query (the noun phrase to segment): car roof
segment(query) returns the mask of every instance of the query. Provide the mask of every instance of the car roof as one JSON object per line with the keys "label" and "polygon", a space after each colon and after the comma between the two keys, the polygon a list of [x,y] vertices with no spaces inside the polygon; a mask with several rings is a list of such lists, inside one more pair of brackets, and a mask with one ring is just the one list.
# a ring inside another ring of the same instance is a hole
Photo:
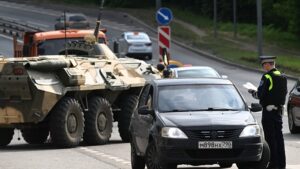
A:
{"label": "car roof", "polygon": [[124,32],[125,35],[131,35],[138,34],[147,35],[148,36],[145,32],[133,31],[127,31],[129,32]]}
{"label": "car roof", "polygon": [[169,78],[171,79],[156,79],[151,82],[157,86],[163,86],[180,85],[186,85],[201,84],[205,84],[228,85],[233,84],[230,80],[226,79],[216,78],[203,78],[179,79],[175,79]]}
{"label": "car roof", "polygon": [[213,68],[208,66],[190,66],[188,67],[183,67],[171,68],[175,70],[180,70],[178,71],[183,70],[188,70],[203,69],[209,69],[217,71]]}

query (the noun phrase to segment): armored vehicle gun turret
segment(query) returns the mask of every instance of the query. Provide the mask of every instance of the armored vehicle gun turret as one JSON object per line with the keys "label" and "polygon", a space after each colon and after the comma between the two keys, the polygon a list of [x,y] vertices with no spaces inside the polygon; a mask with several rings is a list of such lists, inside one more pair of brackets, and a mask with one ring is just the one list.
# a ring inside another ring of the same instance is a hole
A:
{"label": "armored vehicle gun turret", "polygon": [[131,115],[136,105],[138,94],[148,79],[161,78],[158,72],[155,68],[143,61],[129,58],[117,58],[107,45],[88,42],[73,42],[67,45],[66,50],[60,53],[69,55],[58,55],[20,58],[0,58],[0,146],[5,146],[9,144],[14,133],[14,129],[20,129],[23,137],[28,144],[41,144],[46,141],[50,133],[51,141],[56,145],[62,147],[72,147],[77,146],[82,139],[88,144],[94,145],[107,143],[112,133],[113,120],[118,121],[118,126],[120,135],[123,141],[129,141],[128,129]]}

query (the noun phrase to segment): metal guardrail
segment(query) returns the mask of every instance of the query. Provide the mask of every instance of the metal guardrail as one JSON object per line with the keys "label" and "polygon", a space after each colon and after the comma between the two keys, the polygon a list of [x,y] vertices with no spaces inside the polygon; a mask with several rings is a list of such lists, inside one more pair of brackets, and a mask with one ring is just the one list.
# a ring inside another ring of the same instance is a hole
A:
{"label": "metal guardrail", "polygon": [[41,28],[30,25],[26,23],[20,23],[20,21],[18,21],[10,19],[0,17],[0,33],[2,33],[11,36],[16,36],[18,38],[22,38],[24,32],[28,32],[32,31],[37,32],[46,31],[42,29]]}

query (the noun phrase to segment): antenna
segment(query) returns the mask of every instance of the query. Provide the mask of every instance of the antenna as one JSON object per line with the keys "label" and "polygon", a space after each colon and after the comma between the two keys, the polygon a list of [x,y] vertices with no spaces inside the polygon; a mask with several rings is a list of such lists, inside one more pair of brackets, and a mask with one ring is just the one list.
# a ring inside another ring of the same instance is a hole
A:
{"label": "antenna", "polygon": [[96,41],[97,42],[98,42],[98,38],[99,30],[101,22],[102,12],[105,1],[106,0],[101,0],[101,3],[98,16],[96,23],[96,25],[95,29],[94,34]]}
{"label": "antenna", "polygon": [[67,34],[66,21],[66,12],[64,9],[64,24],[65,38],[65,56],[69,55],[68,54],[67,45]]}

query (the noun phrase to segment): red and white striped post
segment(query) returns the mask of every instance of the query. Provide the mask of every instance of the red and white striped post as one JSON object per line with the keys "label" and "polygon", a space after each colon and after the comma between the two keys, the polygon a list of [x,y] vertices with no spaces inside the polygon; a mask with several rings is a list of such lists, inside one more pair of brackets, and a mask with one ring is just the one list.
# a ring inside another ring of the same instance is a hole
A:
{"label": "red and white striped post", "polygon": [[171,31],[170,26],[159,26],[158,29],[158,35],[159,53],[160,59],[158,60],[163,61],[164,49],[166,50],[167,54],[168,60],[170,59],[170,55],[171,39]]}

